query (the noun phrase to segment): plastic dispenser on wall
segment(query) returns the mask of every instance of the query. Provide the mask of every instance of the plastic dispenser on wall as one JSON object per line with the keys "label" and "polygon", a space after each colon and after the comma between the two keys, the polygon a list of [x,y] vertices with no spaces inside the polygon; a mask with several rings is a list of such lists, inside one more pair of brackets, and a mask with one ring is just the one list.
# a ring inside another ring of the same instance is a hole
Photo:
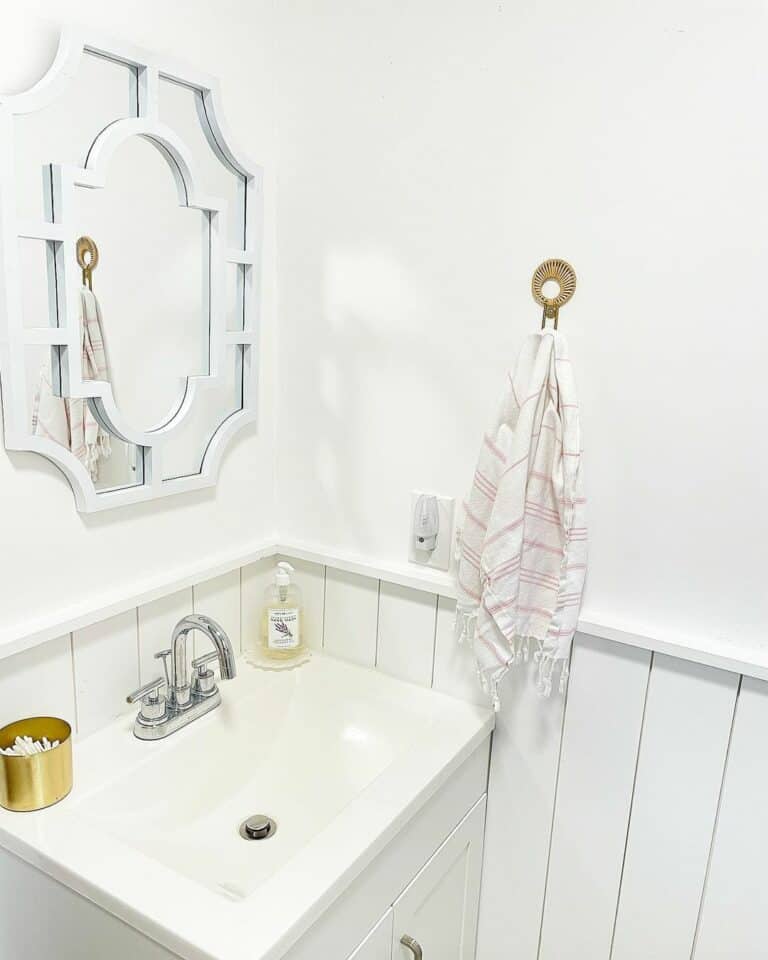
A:
{"label": "plastic dispenser on wall", "polygon": [[443,570],[449,570],[452,538],[454,500],[430,494],[414,492],[412,498],[409,559],[413,562]]}
{"label": "plastic dispenser on wall", "polygon": [[418,498],[414,515],[414,545],[416,550],[432,553],[436,547],[440,524],[439,519],[439,511],[436,496],[423,494]]}

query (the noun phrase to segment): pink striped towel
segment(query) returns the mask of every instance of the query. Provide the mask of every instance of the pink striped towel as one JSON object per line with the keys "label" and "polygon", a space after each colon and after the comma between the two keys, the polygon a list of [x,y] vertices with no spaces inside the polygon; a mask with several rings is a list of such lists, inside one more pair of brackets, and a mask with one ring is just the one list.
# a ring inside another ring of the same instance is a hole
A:
{"label": "pink striped towel", "polygon": [[499,707],[498,685],[510,666],[533,657],[537,667],[537,687],[542,696],[549,696],[557,667],[560,671],[560,690],[565,691],[571,644],[576,627],[587,566],[587,537],[579,411],[571,365],[563,336],[547,329],[527,338],[492,430],[484,437],[461,531],[458,570],[457,630],[461,640],[472,638],[481,683],[491,693],[495,709]]}
{"label": "pink striped towel", "polygon": [[[111,455],[110,434],[99,425],[90,408],[87,400],[79,398],[72,399],[57,396],[52,385],[50,360],[46,359],[42,365],[33,399],[32,424],[33,433],[46,438],[68,448],[87,469],[94,483],[99,479],[99,462]],[[81,351],[83,380],[110,380],[100,309],[96,296],[84,286],[81,290]]]}

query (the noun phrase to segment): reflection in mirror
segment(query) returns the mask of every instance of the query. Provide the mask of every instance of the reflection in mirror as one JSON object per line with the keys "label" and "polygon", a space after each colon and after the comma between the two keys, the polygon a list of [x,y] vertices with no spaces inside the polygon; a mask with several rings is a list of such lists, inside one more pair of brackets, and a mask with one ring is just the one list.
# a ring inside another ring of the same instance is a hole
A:
{"label": "reflection in mirror", "polygon": [[223,375],[216,380],[201,384],[202,402],[196,404],[178,429],[169,434],[164,452],[163,480],[197,474],[201,471],[203,459],[214,431],[230,416],[243,408],[243,367],[245,346],[238,344],[228,346],[225,353]]}
{"label": "reflection in mirror", "polygon": [[61,96],[44,109],[19,116],[14,121],[14,157],[17,209],[20,218],[31,220],[46,220],[43,188],[44,169],[52,162],[82,166],[92,143],[101,130],[117,119],[136,116],[136,70],[124,64],[87,53],[82,58],[77,72],[66,80]]}
{"label": "reflection in mirror", "polygon": [[245,284],[247,267],[243,264],[229,262],[225,266],[225,297],[226,329],[230,331],[243,331],[245,323]]}
{"label": "reflection in mirror", "polygon": [[244,178],[219,157],[209,145],[200,117],[203,113],[201,94],[196,90],[163,78],[160,83],[160,119],[179,134],[194,155],[196,170],[200,175],[204,192],[222,199],[226,218],[225,246],[235,249],[243,249],[245,245],[245,187]]}
{"label": "reflection in mirror", "polygon": [[25,349],[27,381],[29,389],[27,417],[30,430],[34,435],[55,442],[71,452],[86,467],[97,490],[117,489],[143,483],[144,461],[142,449],[110,435],[98,424],[85,400],[60,398],[56,393],[58,355],[56,350],[44,345],[28,345]]}
{"label": "reflection in mirror", "polygon": [[145,431],[167,421],[175,413],[183,397],[187,376],[207,374],[209,325],[208,276],[209,219],[203,211],[181,205],[176,186],[166,157],[148,140],[135,136],[120,146],[111,160],[105,189],[77,188],[77,232],[95,239],[100,259],[93,273],[93,290],[98,298],[109,380],[122,416],[136,430]]}
{"label": "reflection in mirror", "polygon": [[20,276],[25,279],[21,287],[21,300],[22,320],[24,328],[43,328],[49,326],[56,326],[56,319],[54,295],[55,287],[55,273],[53,259],[55,245],[45,240],[28,238],[20,238],[18,244]]}

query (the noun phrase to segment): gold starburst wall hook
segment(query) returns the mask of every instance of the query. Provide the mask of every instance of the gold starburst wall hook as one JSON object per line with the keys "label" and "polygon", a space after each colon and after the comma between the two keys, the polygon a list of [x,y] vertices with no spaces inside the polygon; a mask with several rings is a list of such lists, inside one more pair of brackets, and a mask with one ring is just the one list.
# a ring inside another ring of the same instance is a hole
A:
{"label": "gold starburst wall hook", "polygon": [[[531,288],[534,300],[543,307],[541,328],[545,329],[546,319],[552,319],[554,323],[554,329],[558,328],[559,309],[572,298],[576,285],[576,274],[571,265],[562,259],[553,258],[545,261],[538,266],[533,275]],[[554,281],[559,289],[555,296],[551,297],[544,296],[543,287],[547,281]]]}

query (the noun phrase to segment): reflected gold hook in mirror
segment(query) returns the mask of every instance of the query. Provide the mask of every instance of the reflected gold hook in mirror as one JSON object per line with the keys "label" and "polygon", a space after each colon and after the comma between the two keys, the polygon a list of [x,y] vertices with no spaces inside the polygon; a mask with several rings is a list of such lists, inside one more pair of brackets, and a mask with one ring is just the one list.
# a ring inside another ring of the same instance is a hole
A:
{"label": "reflected gold hook in mirror", "polygon": [[[569,301],[573,295],[576,285],[576,274],[571,265],[562,259],[553,258],[545,261],[538,266],[533,274],[531,290],[534,300],[543,307],[541,329],[545,328],[547,318],[554,320],[554,328],[558,329],[558,319],[560,307]],[[548,281],[554,281],[559,287],[558,293],[553,297],[546,297],[543,291],[543,286]]]}
{"label": "reflected gold hook in mirror", "polygon": [[97,267],[99,260],[99,255],[98,248],[94,240],[88,236],[80,236],[76,243],[76,253],[77,261],[82,271],[82,284],[92,290],[92,271]]}

